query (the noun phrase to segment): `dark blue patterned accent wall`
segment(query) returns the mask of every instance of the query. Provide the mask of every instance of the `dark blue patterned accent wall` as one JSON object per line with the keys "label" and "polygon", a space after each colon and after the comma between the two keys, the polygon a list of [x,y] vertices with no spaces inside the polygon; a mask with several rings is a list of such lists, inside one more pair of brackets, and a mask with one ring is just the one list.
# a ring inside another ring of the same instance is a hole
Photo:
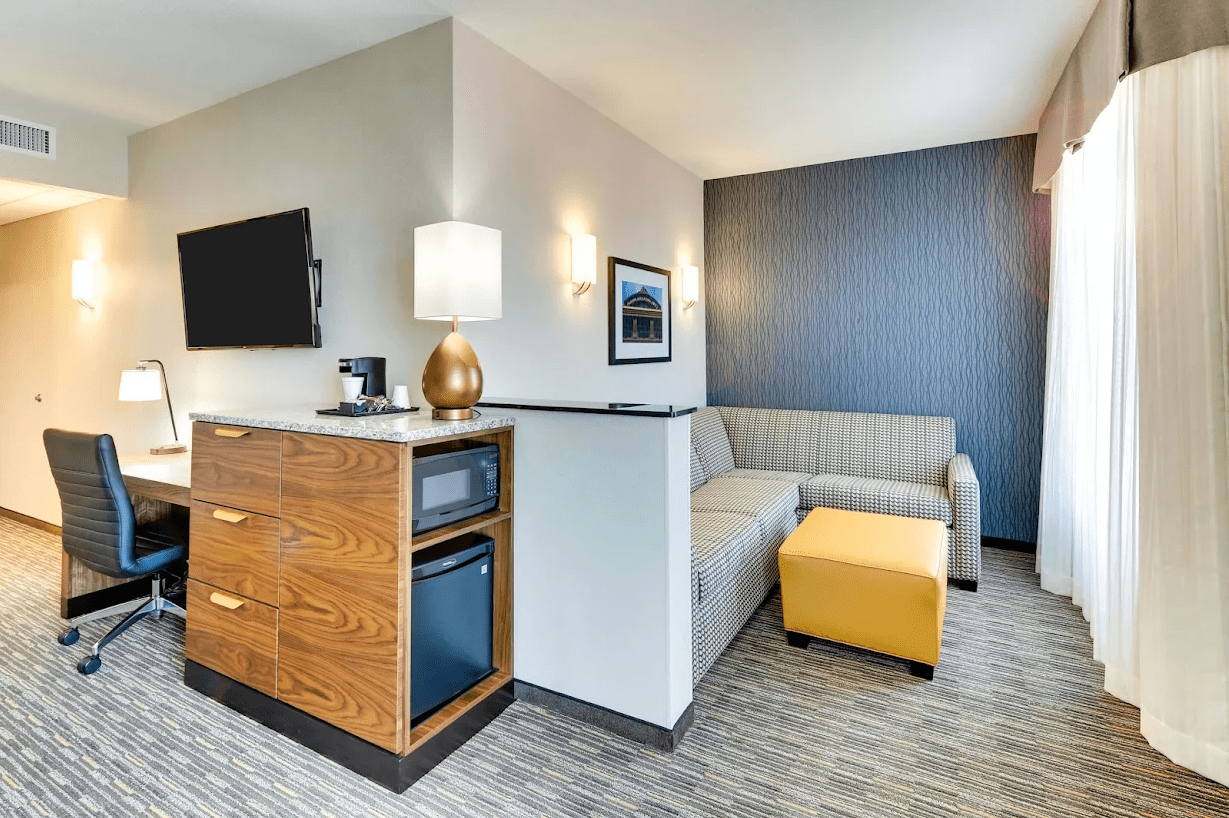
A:
{"label": "dark blue patterned accent wall", "polygon": [[981,481],[983,535],[1032,542],[1036,540],[1041,449],[1049,260],[1050,197],[1031,193],[1035,136],[1030,135],[707,181],[705,185],[705,281],[709,404],[950,416],[956,420],[958,450],[969,454]]}

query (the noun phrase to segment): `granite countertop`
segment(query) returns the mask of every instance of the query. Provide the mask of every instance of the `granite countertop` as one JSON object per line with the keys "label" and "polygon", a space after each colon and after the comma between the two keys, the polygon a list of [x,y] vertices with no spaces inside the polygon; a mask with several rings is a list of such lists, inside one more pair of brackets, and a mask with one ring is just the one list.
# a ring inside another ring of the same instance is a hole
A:
{"label": "granite countertop", "polygon": [[579,413],[650,417],[673,418],[694,413],[698,407],[651,404],[583,402],[579,401],[527,399],[516,398],[486,398],[475,405],[481,407]]}
{"label": "granite countertop", "polygon": [[433,421],[429,410],[379,417],[345,417],[316,415],[315,406],[293,406],[291,407],[246,409],[189,413],[190,420],[219,424],[403,443],[420,441],[447,436],[500,429],[514,426],[514,418],[506,416],[482,416],[463,421]]}

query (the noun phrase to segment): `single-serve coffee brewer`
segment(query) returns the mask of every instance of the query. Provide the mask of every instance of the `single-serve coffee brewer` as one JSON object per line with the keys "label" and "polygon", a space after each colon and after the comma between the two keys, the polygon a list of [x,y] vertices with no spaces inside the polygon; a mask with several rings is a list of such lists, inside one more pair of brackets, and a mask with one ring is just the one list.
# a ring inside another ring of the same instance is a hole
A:
{"label": "single-serve coffee brewer", "polygon": [[387,395],[386,380],[386,359],[382,357],[355,357],[357,358],[339,359],[339,372],[348,376],[364,378],[361,394],[370,397],[378,397]]}

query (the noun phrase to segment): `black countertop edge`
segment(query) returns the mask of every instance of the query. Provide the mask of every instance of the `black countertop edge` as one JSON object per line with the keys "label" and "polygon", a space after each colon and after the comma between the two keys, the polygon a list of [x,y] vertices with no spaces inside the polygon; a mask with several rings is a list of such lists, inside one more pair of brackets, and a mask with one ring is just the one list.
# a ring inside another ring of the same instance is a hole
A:
{"label": "black countertop edge", "polygon": [[645,417],[676,418],[696,412],[698,407],[650,404],[585,402],[579,401],[523,399],[490,398],[475,404],[479,407],[594,414]]}

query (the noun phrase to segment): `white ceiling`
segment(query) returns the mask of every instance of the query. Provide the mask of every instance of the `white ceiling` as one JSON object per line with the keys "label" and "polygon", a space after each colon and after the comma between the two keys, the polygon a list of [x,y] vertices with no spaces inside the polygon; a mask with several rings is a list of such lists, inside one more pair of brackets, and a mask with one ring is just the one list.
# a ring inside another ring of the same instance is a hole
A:
{"label": "white ceiling", "polygon": [[174,119],[260,86],[367,47],[443,18],[445,14],[424,0],[3,0],[0,15],[0,86],[133,123],[141,129]]}
{"label": "white ceiling", "polygon": [[102,195],[58,187],[0,178],[0,225],[6,224],[108,197]]}
{"label": "white ceiling", "polygon": [[1040,114],[1097,0],[514,0],[437,0],[438,5],[704,179],[1035,132]]}
{"label": "white ceiling", "polygon": [[1030,132],[1097,0],[582,0],[5,0],[0,35],[0,86],[133,122],[135,128],[155,125],[450,15],[492,40],[704,179]]}

